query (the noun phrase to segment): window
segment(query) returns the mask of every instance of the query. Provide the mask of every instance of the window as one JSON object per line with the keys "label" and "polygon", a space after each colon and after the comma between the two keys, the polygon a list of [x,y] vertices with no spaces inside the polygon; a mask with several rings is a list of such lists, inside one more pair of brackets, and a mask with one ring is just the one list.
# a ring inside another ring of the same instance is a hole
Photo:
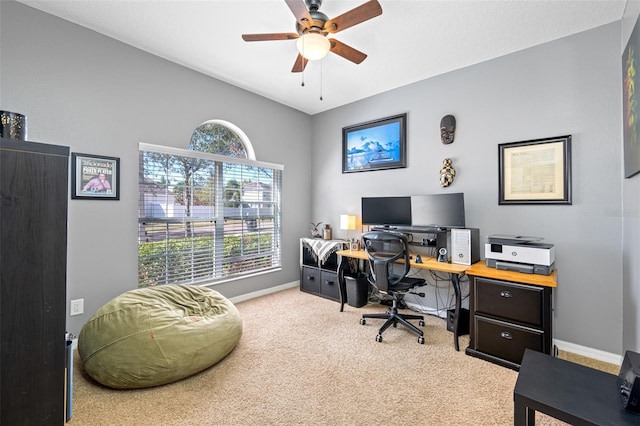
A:
{"label": "window", "polygon": [[281,190],[283,166],[246,159],[152,145],[141,143],[139,147],[139,288],[164,284],[212,282],[280,268],[281,210]]}
{"label": "window", "polygon": [[190,142],[189,149],[192,150],[216,154],[238,158],[256,159],[251,144],[245,134],[236,126],[231,123],[220,120],[211,120],[201,124],[193,133]]}

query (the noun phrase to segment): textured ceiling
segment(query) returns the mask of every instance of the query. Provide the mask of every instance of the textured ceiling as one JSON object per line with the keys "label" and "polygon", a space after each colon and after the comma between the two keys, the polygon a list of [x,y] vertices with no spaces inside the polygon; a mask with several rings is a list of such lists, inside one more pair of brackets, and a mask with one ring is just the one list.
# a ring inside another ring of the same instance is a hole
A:
{"label": "textured ceiling", "polygon": [[[310,114],[318,113],[405,85],[622,19],[627,0],[477,0],[471,1],[449,0],[379,0],[384,14],[333,35],[336,39],[368,54],[368,59],[357,65],[331,53],[322,61],[308,63],[305,73],[290,73],[297,53],[294,41],[243,42],[242,33],[295,32],[295,18],[283,0],[17,0],[22,3],[91,29],[128,44]],[[332,18],[362,4],[366,0],[354,1],[325,0],[319,10]]]}

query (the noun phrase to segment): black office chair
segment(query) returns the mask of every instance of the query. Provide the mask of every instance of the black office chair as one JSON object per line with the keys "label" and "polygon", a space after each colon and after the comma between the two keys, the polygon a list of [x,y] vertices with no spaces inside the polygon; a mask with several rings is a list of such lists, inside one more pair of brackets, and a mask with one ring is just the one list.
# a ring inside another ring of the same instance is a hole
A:
{"label": "black office chair", "polygon": [[[362,244],[368,256],[370,271],[368,277],[369,282],[382,293],[392,297],[392,306],[383,314],[363,314],[359,324],[366,325],[366,318],[386,319],[376,337],[376,341],[382,342],[382,333],[392,325],[396,327],[400,323],[419,335],[418,342],[424,345],[424,335],[423,331],[407,320],[419,320],[419,326],[425,326],[424,316],[403,314],[398,313],[398,304],[410,290],[425,283],[424,279],[407,277],[410,267],[409,247],[406,236],[400,233],[392,231],[371,231],[362,235]],[[402,267],[402,273],[398,275],[392,273],[394,262],[397,269]]]}

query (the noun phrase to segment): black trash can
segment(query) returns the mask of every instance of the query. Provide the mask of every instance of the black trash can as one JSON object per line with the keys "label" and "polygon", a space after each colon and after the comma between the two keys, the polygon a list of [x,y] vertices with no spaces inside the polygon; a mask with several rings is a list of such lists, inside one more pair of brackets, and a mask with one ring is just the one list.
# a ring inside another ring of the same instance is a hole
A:
{"label": "black trash can", "polygon": [[366,275],[362,274],[358,274],[357,276],[344,276],[345,280],[348,305],[357,308],[364,306],[368,303],[369,291],[369,284]]}
{"label": "black trash can", "polygon": [[[469,334],[469,324],[470,326],[469,310],[461,307],[460,314],[458,324],[458,336]],[[455,309],[451,309],[447,311],[447,331],[453,332],[454,325]]]}

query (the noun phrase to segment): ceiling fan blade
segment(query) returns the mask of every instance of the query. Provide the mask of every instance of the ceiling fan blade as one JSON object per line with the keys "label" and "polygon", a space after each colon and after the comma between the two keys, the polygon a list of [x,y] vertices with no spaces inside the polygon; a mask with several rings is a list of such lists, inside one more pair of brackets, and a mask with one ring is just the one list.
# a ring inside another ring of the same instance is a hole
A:
{"label": "ceiling fan blade", "polygon": [[330,51],[340,56],[357,64],[359,64],[366,59],[367,55],[366,54],[343,43],[335,39],[329,39],[331,46]]}
{"label": "ceiling fan blade", "polygon": [[273,33],[269,34],[243,34],[242,36],[243,40],[248,42],[255,41],[259,41],[282,40],[292,40],[298,38],[298,34],[294,33]]}
{"label": "ceiling fan blade", "polygon": [[377,0],[371,0],[330,20],[325,23],[324,30],[330,33],[336,33],[382,14],[382,8]]}
{"label": "ceiling fan blade", "polygon": [[295,17],[297,21],[301,26],[308,29],[313,21],[309,12],[303,1],[304,0],[285,0],[285,1]]}
{"label": "ceiling fan blade", "polygon": [[292,69],[292,73],[301,72],[305,70],[306,65],[309,61],[300,54],[299,53]]}

